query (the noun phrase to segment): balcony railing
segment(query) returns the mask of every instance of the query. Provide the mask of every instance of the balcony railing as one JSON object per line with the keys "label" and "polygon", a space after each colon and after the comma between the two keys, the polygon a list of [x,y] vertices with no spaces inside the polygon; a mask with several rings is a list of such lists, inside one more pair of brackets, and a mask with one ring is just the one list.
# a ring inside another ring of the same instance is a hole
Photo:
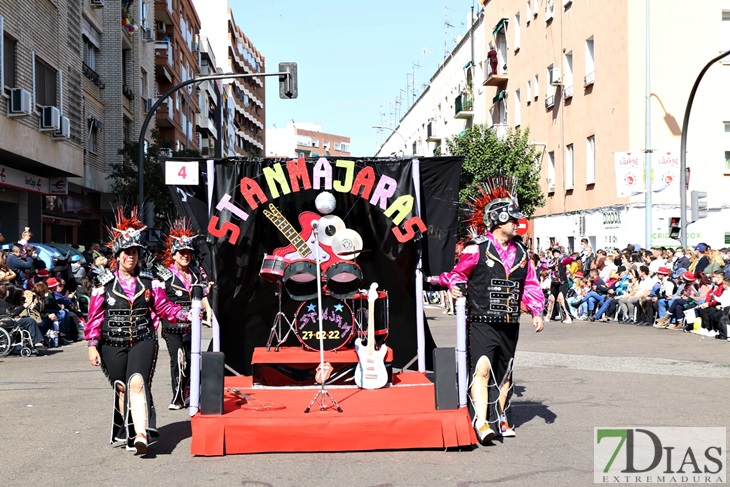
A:
{"label": "balcony railing", "polygon": [[463,92],[455,98],[455,118],[469,118],[473,116],[473,95],[468,92]]}
{"label": "balcony railing", "polygon": [[553,107],[554,105],[555,99],[554,95],[550,95],[552,96],[547,96],[545,99],[545,105],[546,109],[549,109]]}
{"label": "balcony railing", "polygon": [[441,140],[441,136],[437,134],[436,126],[435,122],[432,121],[427,124],[427,136],[426,140],[429,142],[436,142]]}
{"label": "balcony railing", "polygon": [[134,93],[132,89],[130,88],[125,84],[123,86],[123,94],[127,99],[131,101],[134,97]]}
{"label": "balcony railing", "polygon": [[506,62],[499,51],[497,51],[497,64],[494,70],[488,58],[485,62],[487,67],[487,71],[483,85],[486,86],[499,86],[508,81],[507,67]]}
{"label": "balcony railing", "polygon": [[572,84],[564,87],[563,92],[564,99],[568,99],[572,98],[573,94],[573,86]]}
{"label": "balcony railing", "polygon": [[100,89],[105,89],[105,84],[101,80],[99,75],[90,67],[86,63],[82,63],[83,74]]}

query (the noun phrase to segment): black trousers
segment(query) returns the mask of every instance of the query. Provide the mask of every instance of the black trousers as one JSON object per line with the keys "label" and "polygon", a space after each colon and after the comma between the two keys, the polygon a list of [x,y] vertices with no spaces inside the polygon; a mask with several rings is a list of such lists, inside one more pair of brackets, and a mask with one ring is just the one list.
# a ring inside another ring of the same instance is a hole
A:
{"label": "black trousers", "polygon": [[[189,333],[183,334],[170,333],[163,330],[163,335],[167,344],[170,360],[171,385],[172,387],[173,398],[183,395],[186,387],[189,383],[190,373],[191,342]],[[180,372],[178,362],[178,350],[182,350],[185,355],[185,367],[183,371],[184,376],[180,382],[180,390],[178,390],[178,378]]]}

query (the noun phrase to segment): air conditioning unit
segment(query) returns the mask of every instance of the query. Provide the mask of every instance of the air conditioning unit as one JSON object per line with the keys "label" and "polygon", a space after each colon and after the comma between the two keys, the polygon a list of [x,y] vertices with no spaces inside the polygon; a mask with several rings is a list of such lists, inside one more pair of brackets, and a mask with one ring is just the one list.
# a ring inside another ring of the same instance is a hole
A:
{"label": "air conditioning unit", "polygon": [[198,43],[193,41],[191,44],[191,51],[196,52],[200,51],[199,50],[199,45]]}
{"label": "air conditioning unit", "polygon": [[143,32],[142,34],[143,40],[147,41],[148,42],[154,42],[156,39],[155,31],[151,28],[143,28]]}
{"label": "air conditioning unit", "polygon": [[584,78],[584,87],[587,87],[594,84],[595,78],[595,73],[593,72],[589,72]]}
{"label": "air conditioning unit", "polygon": [[159,152],[161,157],[171,158],[173,155],[172,149],[170,148],[161,148]]}
{"label": "air conditioning unit", "polygon": [[40,120],[39,129],[41,131],[59,131],[61,127],[60,128],[60,124],[61,116],[60,111],[57,107],[53,106],[41,106]]}
{"label": "air conditioning unit", "polygon": [[158,32],[166,32],[166,27],[164,22],[162,21],[157,21],[156,24],[156,28]]}
{"label": "air conditioning unit", "polygon": [[550,84],[553,86],[560,86],[562,82],[560,68],[552,68],[549,73],[550,77]]}
{"label": "air conditioning unit", "polygon": [[97,8],[104,7],[104,0],[90,0],[90,5],[93,7]]}
{"label": "air conditioning unit", "polygon": [[26,116],[31,114],[31,93],[25,89],[19,88],[12,88],[10,91],[10,99],[8,105],[7,113],[8,117]]}
{"label": "air conditioning unit", "polygon": [[51,138],[54,140],[64,140],[70,138],[70,121],[68,117],[62,115],[60,123],[60,128],[58,131],[51,134]]}

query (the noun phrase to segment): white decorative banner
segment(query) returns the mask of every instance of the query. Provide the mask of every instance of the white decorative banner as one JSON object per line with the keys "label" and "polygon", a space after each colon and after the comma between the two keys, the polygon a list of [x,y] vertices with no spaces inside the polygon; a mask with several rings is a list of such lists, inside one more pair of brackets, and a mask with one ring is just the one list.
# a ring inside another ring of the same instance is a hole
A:
{"label": "white decorative banner", "polygon": [[614,152],[615,165],[617,197],[627,197],[641,193],[645,191],[644,174],[644,158],[642,152]]}
{"label": "white decorative banner", "polygon": [[652,192],[660,192],[667,188],[675,181],[679,180],[680,174],[680,168],[679,153],[663,152],[654,152],[652,155]]}

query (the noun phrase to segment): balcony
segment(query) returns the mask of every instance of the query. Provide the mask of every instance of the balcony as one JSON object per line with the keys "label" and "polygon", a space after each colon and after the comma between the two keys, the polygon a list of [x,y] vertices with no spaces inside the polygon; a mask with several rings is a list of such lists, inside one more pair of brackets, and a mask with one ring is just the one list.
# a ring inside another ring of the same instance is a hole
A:
{"label": "balcony", "polygon": [[217,131],[212,119],[206,114],[200,113],[196,115],[196,123],[198,130],[198,132],[211,135],[216,138],[217,134]]}
{"label": "balcony", "polygon": [[157,127],[174,127],[174,117],[173,104],[172,100],[169,99],[162,103],[162,104],[156,112],[156,123]]}
{"label": "balcony", "polygon": [[427,133],[426,142],[438,142],[442,140],[441,136],[437,134],[436,123],[430,120],[427,125]]}
{"label": "balcony", "polygon": [[90,67],[86,63],[82,63],[82,70],[84,75],[93,83],[100,89],[105,89],[105,84],[101,80],[99,75]]}
{"label": "balcony", "polygon": [[469,119],[474,116],[473,107],[473,96],[468,92],[462,92],[455,100],[455,113],[454,117],[458,119]]}
{"label": "balcony", "polygon": [[550,109],[553,108],[555,102],[555,98],[554,95],[550,95],[552,96],[547,96],[545,99],[545,107],[546,109]]}
{"label": "balcony", "polygon": [[570,85],[566,85],[563,89],[563,97],[565,100],[569,99],[573,97],[573,86],[572,84]]}
{"label": "balcony", "polygon": [[172,45],[168,42],[155,42],[155,49],[156,74],[166,79],[168,83],[173,83],[174,79],[173,72],[174,74],[173,51]]}
{"label": "balcony", "polygon": [[172,0],[155,0],[155,20],[163,22],[168,25],[175,25],[172,19],[174,15],[173,10]]}
{"label": "balcony", "polygon": [[498,56],[496,71],[497,72],[493,71],[492,66],[487,59],[486,63],[487,67],[487,73],[484,81],[482,86],[501,86],[507,83],[509,78],[507,73],[506,64],[501,58],[501,55]]}

